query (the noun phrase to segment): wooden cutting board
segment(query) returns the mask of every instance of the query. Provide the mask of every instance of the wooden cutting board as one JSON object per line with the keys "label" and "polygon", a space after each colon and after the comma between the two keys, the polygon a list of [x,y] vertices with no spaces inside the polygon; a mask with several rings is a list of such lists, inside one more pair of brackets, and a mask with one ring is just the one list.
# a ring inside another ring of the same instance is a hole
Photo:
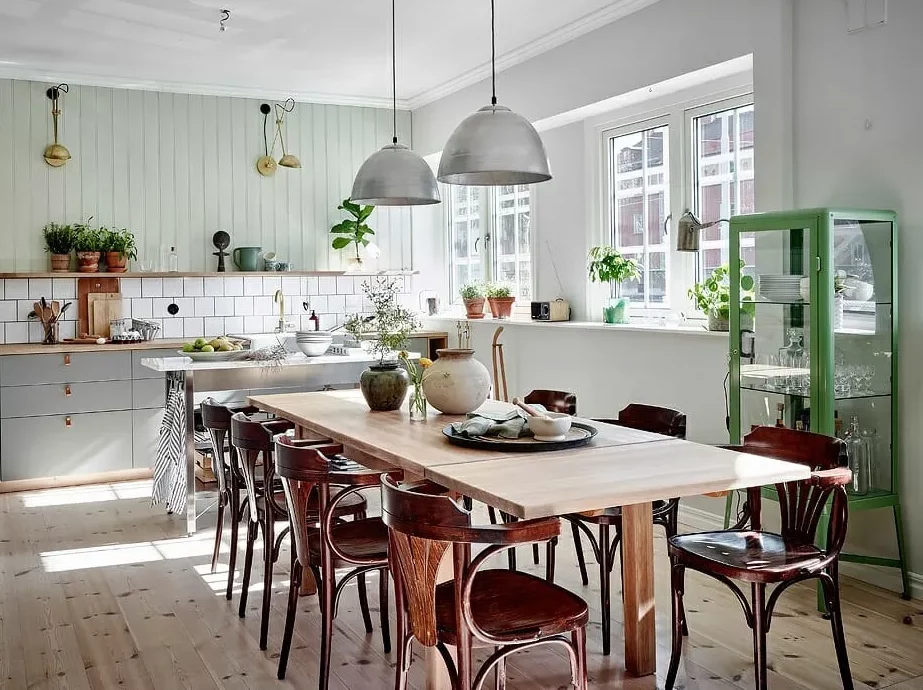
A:
{"label": "wooden cutting board", "polygon": [[94,293],[118,293],[120,289],[119,278],[98,276],[77,278],[77,297],[78,333],[90,333],[92,325],[88,307],[88,295]]}
{"label": "wooden cutting board", "polygon": [[116,292],[87,293],[88,323],[90,334],[103,337],[110,338],[110,320],[121,318],[121,294]]}

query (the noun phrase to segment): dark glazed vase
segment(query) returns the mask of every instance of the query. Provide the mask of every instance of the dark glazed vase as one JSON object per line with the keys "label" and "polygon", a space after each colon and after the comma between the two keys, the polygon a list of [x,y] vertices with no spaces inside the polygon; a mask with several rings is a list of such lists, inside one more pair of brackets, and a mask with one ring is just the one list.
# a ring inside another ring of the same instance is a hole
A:
{"label": "dark glazed vase", "polygon": [[405,398],[410,381],[409,376],[405,368],[396,362],[385,362],[387,363],[373,365],[362,373],[360,379],[360,389],[371,410],[376,411],[393,411],[400,408]]}

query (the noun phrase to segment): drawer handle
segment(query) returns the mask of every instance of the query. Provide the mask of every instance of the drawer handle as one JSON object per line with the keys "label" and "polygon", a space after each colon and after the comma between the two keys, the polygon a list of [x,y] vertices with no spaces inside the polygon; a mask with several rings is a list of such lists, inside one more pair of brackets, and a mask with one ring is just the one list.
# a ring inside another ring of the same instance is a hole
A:
{"label": "drawer handle", "polygon": [[65,427],[69,429],[72,425],[72,419],[70,416],[66,416],[68,417],[65,417]]}
{"label": "drawer handle", "polygon": [[69,354],[65,354],[64,357],[64,365],[66,366],[70,366],[71,364],[71,355]]}
{"label": "drawer handle", "polygon": [[68,384],[69,385],[65,385],[64,391],[64,395],[69,398],[72,394],[72,390],[70,385]]}

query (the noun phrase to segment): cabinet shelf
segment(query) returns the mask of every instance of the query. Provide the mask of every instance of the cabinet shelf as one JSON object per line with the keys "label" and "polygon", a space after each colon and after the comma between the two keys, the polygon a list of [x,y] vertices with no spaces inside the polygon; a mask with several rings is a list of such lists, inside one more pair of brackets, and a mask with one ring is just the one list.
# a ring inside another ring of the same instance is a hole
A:
{"label": "cabinet shelf", "polygon": [[[811,397],[810,393],[806,392],[793,392],[770,386],[761,386],[757,384],[744,383],[739,387],[744,390],[774,394],[809,401]],[[879,398],[888,398],[893,395],[889,392],[871,391],[873,392],[857,392],[845,394],[835,394],[834,399],[838,401],[845,400],[853,400]]]}

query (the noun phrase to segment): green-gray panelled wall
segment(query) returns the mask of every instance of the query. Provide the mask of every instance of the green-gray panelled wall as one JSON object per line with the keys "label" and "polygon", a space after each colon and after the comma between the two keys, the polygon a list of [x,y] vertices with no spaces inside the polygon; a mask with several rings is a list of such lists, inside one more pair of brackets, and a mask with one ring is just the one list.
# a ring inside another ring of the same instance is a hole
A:
{"label": "green-gray panelled wall", "polygon": [[[233,246],[261,246],[303,270],[345,269],[345,258],[330,248],[327,232],[342,216],[335,206],[350,193],[353,176],[366,157],[391,140],[392,114],[386,109],[299,103],[285,119],[286,149],[301,159],[302,169],[279,168],[273,177],[261,177],[254,166],[264,147],[260,100],[70,85],[70,92],[62,95],[60,140],[74,156],[63,168],[50,168],[41,153],[52,138],[51,102],[44,93],[51,84],[0,78],[0,264],[0,272],[49,270],[40,230],[48,221],[73,222],[91,215],[101,225],[130,228],[137,236],[141,258],[157,259],[160,245],[177,246],[181,271],[215,270],[211,237],[219,228],[231,233]],[[382,208],[369,219],[382,253],[375,269],[411,269],[411,216],[409,208]],[[399,112],[399,137],[409,144],[411,137],[411,113]],[[270,143],[275,132],[272,114],[266,127]],[[275,159],[282,155],[277,141]]]}

